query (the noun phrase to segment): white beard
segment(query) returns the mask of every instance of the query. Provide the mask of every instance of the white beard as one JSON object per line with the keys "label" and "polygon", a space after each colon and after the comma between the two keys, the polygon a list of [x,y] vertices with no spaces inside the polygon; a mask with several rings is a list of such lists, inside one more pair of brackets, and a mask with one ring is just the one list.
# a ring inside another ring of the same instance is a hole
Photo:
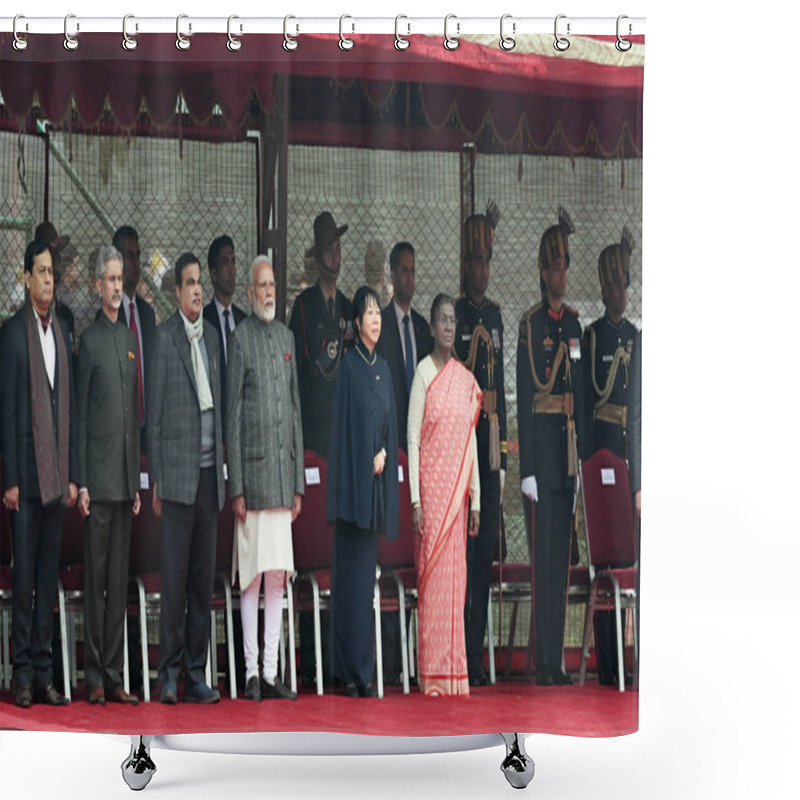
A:
{"label": "white beard", "polygon": [[268,324],[274,320],[275,314],[275,304],[273,303],[269,305],[265,304],[263,305],[257,302],[253,304],[256,315],[259,319],[261,321]]}

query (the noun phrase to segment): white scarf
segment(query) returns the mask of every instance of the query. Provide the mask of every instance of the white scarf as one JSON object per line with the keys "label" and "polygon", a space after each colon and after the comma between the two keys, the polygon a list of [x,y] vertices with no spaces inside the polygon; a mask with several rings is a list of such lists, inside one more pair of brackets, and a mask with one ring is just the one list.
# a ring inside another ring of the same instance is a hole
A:
{"label": "white scarf", "polygon": [[203,318],[201,314],[194,323],[190,322],[180,309],[178,310],[183,322],[185,331],[189,341],[193,368],[197,387],[199,405],[201,413],[214,408],[213,398],[200,347],[200,340],[203,335]]}

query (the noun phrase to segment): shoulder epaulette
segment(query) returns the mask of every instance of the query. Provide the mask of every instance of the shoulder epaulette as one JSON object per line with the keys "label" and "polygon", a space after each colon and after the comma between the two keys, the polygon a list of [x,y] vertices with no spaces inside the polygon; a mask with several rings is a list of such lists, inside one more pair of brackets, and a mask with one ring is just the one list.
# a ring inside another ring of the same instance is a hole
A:
{"label": "shoulder epaulette", "polygon": [[579,312],[575,309],[569,305],[565,303],[562,304],[566,311],[572,314],[573,315],[577,318],[579,317]]}
{"label": "shoulder epaulette", "polygon": [[529,320],[533,314],[535,314],[542,307],[542,303],[540,302],[524,312],[520,318],[519,329],[521,337],[526,338],[527,336],[527,328]]}
{"label": "shoulder epaulette", "polygon": [[543,306],[543,302],[539,302],[526,311],[523,315],[523,319],[528,317],[538,312]]}

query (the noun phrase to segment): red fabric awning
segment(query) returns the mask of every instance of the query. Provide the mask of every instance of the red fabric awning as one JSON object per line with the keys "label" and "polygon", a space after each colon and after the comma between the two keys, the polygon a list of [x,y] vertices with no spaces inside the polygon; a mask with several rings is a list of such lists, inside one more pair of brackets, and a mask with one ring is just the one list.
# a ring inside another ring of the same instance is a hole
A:
{"label": "red fabric awning", "polygon": [[[321,94],[305,106],[330,107],[343,81],[363,81],[365,104],[379,108],[398,83],[421,87],[408,96],[421,120],[414,130],[387,132],[387,140],[412,146],[449,146],[459,136],[476,137],[488,129],[500,150],[514,142],[514,150],[609,157],[641,157],[643,66],[626,66],[623,58],[612,64],[558,55],[511,52],[465,40],[455,52],[443,49],[440,37],[416,36],[407,51],[396,51],[392,35],[357,35],[353,50],[341,52],[337,36],[304,33],[295,52],[284,51],[281,36],[268,35],[246,38],[240,52],[228,52],[226,35],[196,34],[188,51],[178,51],[172,34],[150,34],[139,37],[137,49],[129,52],[122,48],[120,34],[84,34],[77,51],[66,51],[59,35],[31,36],[26,51],[13,50],[11,34],[0,34],[0,86],[7,114],[21,125],[37,103],[52,125],[93,130],[108,122],[109,113],[117,130],[138,132],[144,109],[150,128],[172,128],[179,96],[183,97],[192,125],[209,125],[217,103],[232,137],[243,136],[253,95],[266,112],[273,106],[274,75],[326,79],[298,84]],[[339,120],[326,120],[323,113],[317,126],[307,119],[290,120],[290,140],[317,143],[364,145],[356,125]]]}

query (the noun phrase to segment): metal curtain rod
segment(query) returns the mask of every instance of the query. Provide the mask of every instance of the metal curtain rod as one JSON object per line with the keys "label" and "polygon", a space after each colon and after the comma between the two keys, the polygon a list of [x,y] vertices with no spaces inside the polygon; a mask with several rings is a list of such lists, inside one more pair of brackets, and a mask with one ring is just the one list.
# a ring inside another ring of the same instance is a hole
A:
{"label": "metal curtain rod", "polygon": [[288,34],[295,37],[304,33],[356,34],[387,34],[410,36],[416,34],[462,36],[497,33],[502,27],[509,36],[528,34],[553,34],[555,28],[560,36],[579,35],[643,35],[645,31],[645,17],[571,17],[567,15],[544,17],[515,17],[506,13],[501,17],[478,17],[451,15],[444,17],[421,17],[400,15],[396,17],[367,17],[344,15],[340,17],[307,17],[303,16],[259,17],[244,16],[208,17],[183,14],[178,17],[141,17],[130,15],[111,17],[92,17],[69,14],[65,17],[39,17],[20,15],[0,17],[0,32],[16,32],[20,34],[66,34],[76,38],[85,33],[124,33],[132,37],[140,34],[180,32],[184,37],[199,33],[229,34],[240,38],[249,34]]}

